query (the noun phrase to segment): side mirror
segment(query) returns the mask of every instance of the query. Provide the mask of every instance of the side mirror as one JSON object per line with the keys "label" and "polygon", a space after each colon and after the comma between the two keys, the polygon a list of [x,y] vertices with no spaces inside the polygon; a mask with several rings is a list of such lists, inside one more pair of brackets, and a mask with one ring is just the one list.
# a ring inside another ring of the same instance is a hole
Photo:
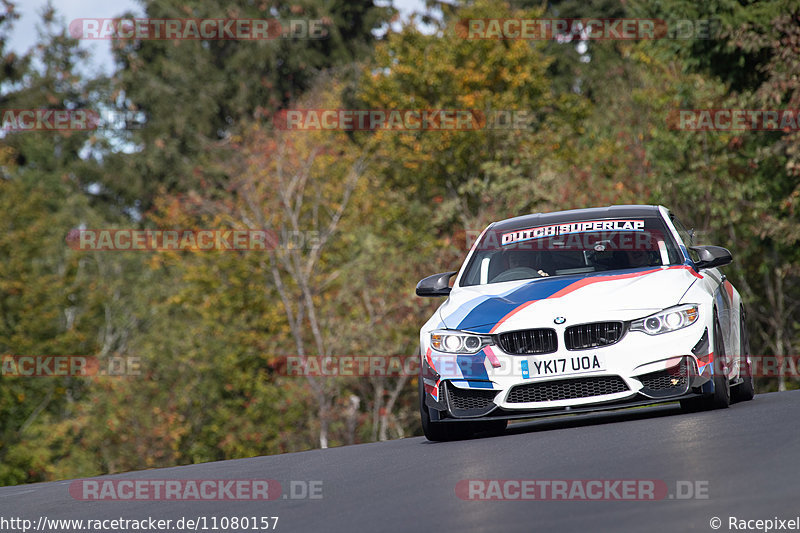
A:
{"label": "side mirror", "polygon": [[448,296],[452,289],[449,286],[449,278],[458,273],[455,271],[450,272],[440,273],[422,279],[416,286],[416,295],[424,297],[429,297]]}
{"label": "side mirror", "polygon": [[733,259],[730,251],[725,248],[717,246],[696,246],[689,249],[696,251],[699,257],[699,261],[695,262],[695,268],[698,270],[722,266],[726,265],[731,263]]}

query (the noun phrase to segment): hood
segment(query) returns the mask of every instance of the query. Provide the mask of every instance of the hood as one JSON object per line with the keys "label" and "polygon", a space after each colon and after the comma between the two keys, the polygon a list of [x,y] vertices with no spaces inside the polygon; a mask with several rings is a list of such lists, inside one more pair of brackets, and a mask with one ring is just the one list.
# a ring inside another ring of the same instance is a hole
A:
{"label": "hood", "polygon": [[480,333],[487,333],[522,309],[540,301],[552,310],[584,314],[600,305],[604,311],[656,311],[678,304],[691,285],[701,276],[688,266],[673,266],[628,271],[615,274],[603,273],[575,276],[566,276],[466,287],[456,287],[439,310],[442,322],[445,328],[468,330]]}

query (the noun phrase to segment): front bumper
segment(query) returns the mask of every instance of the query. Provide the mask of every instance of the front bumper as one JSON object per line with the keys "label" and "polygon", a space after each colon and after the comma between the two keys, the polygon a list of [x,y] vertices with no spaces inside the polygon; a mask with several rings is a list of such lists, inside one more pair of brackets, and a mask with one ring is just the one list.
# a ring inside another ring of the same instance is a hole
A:
{"label": "front bumper", "polygon": [[[433,350],[423,342],[422,376],[425,386],[425,400],[433,417],[460,419],[493,417],[510,418],[524,418],[584,410],[612,409],[621,407],[673,401],[713,392],[712,369],[709,347],[708,325],[699,319],[694,325],[669,333],[653,336],[640,332],[627,332],[618,340],[606,346],[584,349],[568,348],[565,341],[566,326],[554,326],[559,343],[555,351],[538,355],[512,355],[502,350],[498,342],[471,356],[461,355],[454,356]],[[548,361],[561,363],[557,369],[554,364],[547,373]],[[630,320],[629,316],[612,316],[608,319]]]}
{"label": "front bumper", "polygon": [[640,367],[649,371],[625,378],[612,374],[573,376],[556,379],[522,382],[505,389],[464,387],[461,381],[441,380],[437,383],[436,397],[426,393],[426,405],[431,408],[433,417],[438,420],[489,419],[514,419],[629,407],[674,401],[708,394],[714,388],[709,388],[711,378],[699,374],[695,356],[671,357],[661,370],[650,370],[647,365]]}

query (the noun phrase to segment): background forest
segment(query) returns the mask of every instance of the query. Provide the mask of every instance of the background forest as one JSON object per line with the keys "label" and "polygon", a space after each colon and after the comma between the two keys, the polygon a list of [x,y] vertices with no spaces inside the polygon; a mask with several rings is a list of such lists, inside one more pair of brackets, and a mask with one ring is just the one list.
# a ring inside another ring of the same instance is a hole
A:
{"label": "background forest", "polygon": [[[414,285],[425,275],[458,268],[471,238],[491,221],[532,212],[623,203],[662,203],[695,229],[700,242],[729,247],[735,260],[725,271],[744,297],[753,353],[783,356],[800,350],[800,139],[798,131],[689,132],[669,128],[667,114],[676,109],[800,109],[800,11],[794,1],[591,0],[429,3],[429,15],[391,30],[397,11],[381,2],[337,0],[141,0],[147,18],[323,18],[329,22],[329,38],[250,41],[114,41],[114,74],[90,77],[82,67],[87,55],[55,8],[43,12],[38,45],[23,54],[9,51],[6,40],[17,17],[13,3],[3,0],[0,15],[0,109],[90,108],[106,117],[98,130],[83,132],[0,132],[0,354],[63,354],[137,358],[142,373],[123,377],[28,378],[0,376],[0,484],[7,485],[277,453],[403,437],[420,433],[414,378],[301,378],[284,376],[279,363],[285,355],[383,355],[415,353],[419,328],[439,303],[414,297]],[[464,39],[457,26],[463,18],[594,17],[714,19],[719,25],[713,38],[573,42]],[[283,131],[273,128],[273,115],[286,108],[521,110],[533,117],[529,128],[467,131]],[[271,228],[282,244],[269,252],[88,252],[69,248],[65,237],[74,228]],[[760,378],[759,392],[797,387],[796,381]]]}

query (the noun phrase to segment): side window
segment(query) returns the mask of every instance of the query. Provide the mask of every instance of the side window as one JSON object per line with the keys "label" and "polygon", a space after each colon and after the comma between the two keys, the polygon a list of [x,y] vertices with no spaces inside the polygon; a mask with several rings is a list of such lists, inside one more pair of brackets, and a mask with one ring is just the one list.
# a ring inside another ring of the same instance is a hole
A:
{"label": "side window", "polygon": [[690,256],[693,262],[697,262],[699,258],[698,254],[694,250],[688,249],[690,247],[695,245],[693,234],[689,232],[681,222],[675,217],[671,215],[671,219],[680,237],[683,242],[687,247]]}

